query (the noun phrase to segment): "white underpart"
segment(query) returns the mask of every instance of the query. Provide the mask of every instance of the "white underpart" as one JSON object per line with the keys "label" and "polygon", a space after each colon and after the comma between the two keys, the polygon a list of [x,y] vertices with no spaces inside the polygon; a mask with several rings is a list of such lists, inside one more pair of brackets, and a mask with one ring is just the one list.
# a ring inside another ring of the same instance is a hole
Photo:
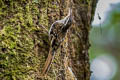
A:
{"label": "white underpart", "polygon": [[69,66],[68,69],[72,75],[75,79],[76,80],[77,80],[77,79],[74,74],[71,68]]}
{"label": "white underpart", "polygon": [[53,28],[53,25],[57,22],[54,22],[51,26],[48,33],[49,33],[49,37],[50,35],[50,33]]}
{"label": "white underpart", "polygon": [[[69,11],[67,16],[63,19],[55,21],[51,26],[49,32],[49,37],[50,35],[51,30],[55,27],[53,25],[57,23],[61,23],[64,24],[66,19],[72,14],[72,11],[69,7]],[[67,21],[68,23],[68,20]],[[66,24],[67,24],[67,23],[66,22]]]}
{"label": "white underpart", "polygon": [[61,20],[58,20],[55,22],[62,23],[64,24],[65,20],[71,15],[72,11],[69,7],[69,11],[68,14],[65,18]]}

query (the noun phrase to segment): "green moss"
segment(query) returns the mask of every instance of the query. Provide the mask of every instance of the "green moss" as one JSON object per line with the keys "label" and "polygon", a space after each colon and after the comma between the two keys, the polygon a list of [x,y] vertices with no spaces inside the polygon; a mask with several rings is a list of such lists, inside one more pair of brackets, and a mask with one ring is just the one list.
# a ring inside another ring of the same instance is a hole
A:
{"label": "green moss", "polygon": [[[42,11],[41,15],[38,7],[39,5],[33,2],[33,3],[29,1],[24,0],[16,1],[10,0],[6,3],[5,1],[0,0],[0,3],[2,7],[0,7],[0,28],[2,25],[2,29],[0,31],[0,69],[1,67],[0,76],[0,80],[2,79],[7,80],[35,80],[35,72],[41,70],[40,68],[42,67],[43,63],[45,60],[44,54],[40,55],[42,53],[48,53],[48,50],[43,50],[49,48],[49,45],[48,36],[46,33],[42,33],[43,28],[37,28],[38,24],[36,24],[35,20],[40,22],[38,23],[45,26],[48,26],[47,7],[47,6],[43,4],[44,8],[41,9]],[[34,49],[37,43],[41,50],[36,53]],[[37,15],[41,16],[39,19],[35,17],[39,16]],[[44,44],[48,44],[48,45],[44,45]],[[45,0],[46,2],[48,1],[46,0]],[[36,74],[39,75],[41,74]],[[33,73],[31,73],[32,71]],[[32,76],[30,75],[32,74]],[[27,2],[29,3],[26,3]]]}

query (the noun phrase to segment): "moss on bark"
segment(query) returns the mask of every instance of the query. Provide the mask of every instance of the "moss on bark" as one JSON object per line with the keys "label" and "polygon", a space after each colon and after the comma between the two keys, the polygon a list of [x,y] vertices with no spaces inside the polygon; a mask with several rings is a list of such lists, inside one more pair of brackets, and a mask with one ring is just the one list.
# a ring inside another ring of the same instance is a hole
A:
{"label": "moss on bark", "polygon": [[[89,48],[89,41],[88,37],[90,28],[91,17],[92,5],[94,0],[73,0],[73,10],[74,22],[71,28],[68,32],[63,43],[61,45],[56,54],[50,70],[47,76],[41,76],[41,71],[47,57],[49,50],[50,42],[48,38],[48,31],[50,27],[50,26],[55,20],[62,19],[67,13],[68,12],[69,0],[0,0],[0,80],[41,80],[39,79],[48,80],[74,80],[76,76],[77,80],[89,80],[90,75],[89,64],[88,50]],[[69,71],[68,66],[72,69],[75,76]]]}

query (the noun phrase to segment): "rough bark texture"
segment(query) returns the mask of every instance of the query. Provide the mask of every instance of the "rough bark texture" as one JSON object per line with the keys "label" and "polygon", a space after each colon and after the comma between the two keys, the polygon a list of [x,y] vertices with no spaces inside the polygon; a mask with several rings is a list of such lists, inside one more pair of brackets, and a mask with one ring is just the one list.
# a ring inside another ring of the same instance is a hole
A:
{"label": "rough bark texture", "polygon": [[90,78],[90,68],[88,50],[90,46],[89,40],[88,35],[89,37],[90,26],[97,0],[72,0],[73,18],[73,22],[72,26],[68,31],[65,37],[64,41],[59,48],[56,53],[55,58],[52,63],[49,71],[47,75],[42,77],[41,72],[43,66],[48,55],[50,42],[48,38],[48,31],[52,23],[57,20],[64,18],[64,16],[66,16],[70,4],[69,0],[0,0],[0,80],[53,80],[76,80],[74,79],[81,80],[89,80]]}

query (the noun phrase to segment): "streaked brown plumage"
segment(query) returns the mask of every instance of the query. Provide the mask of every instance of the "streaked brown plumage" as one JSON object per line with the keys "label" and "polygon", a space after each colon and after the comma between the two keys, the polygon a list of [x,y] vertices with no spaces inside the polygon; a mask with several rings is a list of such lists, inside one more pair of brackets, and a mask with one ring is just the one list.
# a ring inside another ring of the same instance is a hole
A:
{"label": "streaked brown plumage", "polygon": [[56,51],[60,45],[61,43],[64,39],[66,33],[70,26],[71,26],[72,22],[72,11],[73,10],[69,9],[69,13],[68,14],[64,19],[56,21],[51,25],[49,32],[49,37],[51,44],[50,42],[51,47],[50,45],[50,50],[48,56],[48,57],[43,68],[43,72],[42,73],[43,75],[46,74],[50,67],[50,65],[54,57],[54,55]]}

